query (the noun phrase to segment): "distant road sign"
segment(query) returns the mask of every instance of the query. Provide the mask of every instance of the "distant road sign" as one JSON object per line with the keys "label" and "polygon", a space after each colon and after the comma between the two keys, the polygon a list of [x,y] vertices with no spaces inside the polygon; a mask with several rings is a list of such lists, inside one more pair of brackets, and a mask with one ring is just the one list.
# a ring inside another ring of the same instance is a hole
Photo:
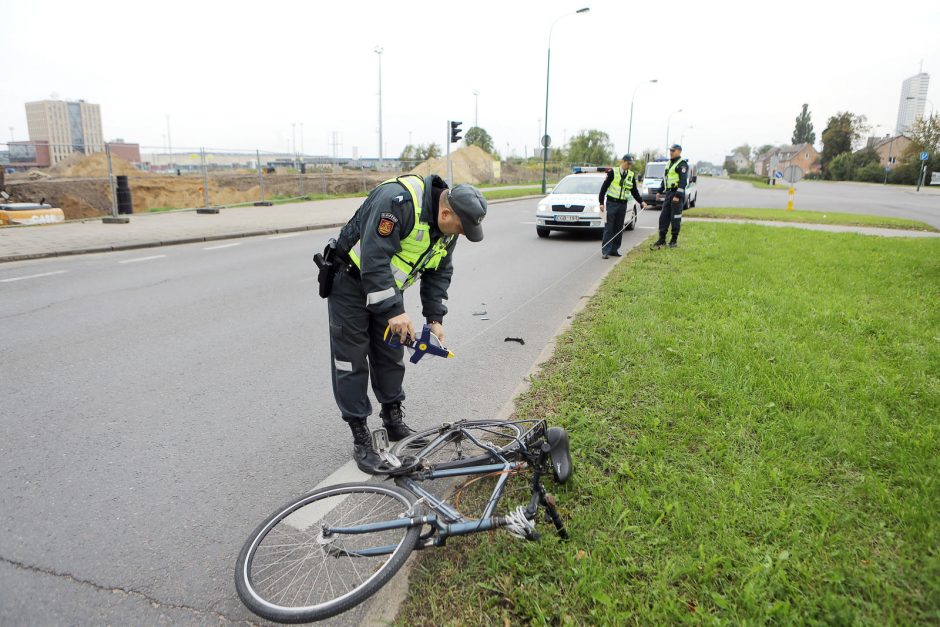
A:
{"label": "distant road sign", "polygon": [[927,161],[929,157],[929,153],[925,151],[920,153],[919,158],[922,161]]}
{"label": "distant road sign", "polygon": [[550,147],[551,143],[551,140],[550,135],[546,134],[541,138],[541,142],[542,146],[546,148]]}
{"label": "distant road sign", "polygon": [[783,173],[779,171],[775,171],[774,176],[774,177],[778,179],[783,178]]}
{"label": "distant road sign", "polygon": [[796,183],[802,179],[804,175],[803,171],[800,167],[795,165],[791,165],[784,170],[783,177],[786,181],[792,184]]}

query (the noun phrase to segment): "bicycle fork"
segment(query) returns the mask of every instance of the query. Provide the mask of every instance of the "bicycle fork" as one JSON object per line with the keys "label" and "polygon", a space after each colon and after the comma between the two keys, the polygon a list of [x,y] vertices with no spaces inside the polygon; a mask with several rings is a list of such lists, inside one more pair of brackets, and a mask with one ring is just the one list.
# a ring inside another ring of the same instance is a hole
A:
{"label": "bicycle fork", "polygon": [[[564,540],[569,540],[569,535],[557,510],[555,497],[547,491],[541,481],[541,477],[545,472],[545,464],[550,448],[547,442],[543,442],[539,457],[534,470],[532,480],[532,497],[528,506],[525,510],[525,517],[529,520],[535,519],[539,504],[545,508],[546,520],[553,524],[559,536]],[[538,535],[533,529],[527,537],[534,540],[538,539]]]}

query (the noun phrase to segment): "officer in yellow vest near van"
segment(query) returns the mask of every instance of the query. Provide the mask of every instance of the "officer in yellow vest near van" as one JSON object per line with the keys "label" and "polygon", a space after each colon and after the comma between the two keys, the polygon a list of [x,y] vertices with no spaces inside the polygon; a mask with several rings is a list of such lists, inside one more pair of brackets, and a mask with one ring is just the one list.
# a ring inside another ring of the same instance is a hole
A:
{"label": "officer in yellow vest near van", "polygon": [[681,157],[682,147],[678,144],[673,144],[669,150],[670,159],[667,163],[662,185],[657,196],[661,193],[663,197],[663,204],[659,222],[659,238],[649,248],[656,250],[666,245],[666,236],[671,224],[672,235],[668,246],[675,249],[678,245],[677,240],[681,225],[682,213],[685,201],[686,186],[688,185],[688,162]]}
{"label": "officer in yellow vest near van", "polygon": [[[621,256],[619,251],[622,241],[622,234],[628,211],[629,199],[631,195],[642,208],[646,209],[646,203],[642,201],[636,182],[635,175],[631,168],[634,160],[632,155],[626,153],[622,158],[620,167],[611,169],[606,178],[599,193],[599,200],[601,211],[606,211],[606,220],[602,242],[602,256],[605,260],[610,256]],[[631,230],[635,228],[638,214],[635,209],[625,230]]]}
{"label": "officer in yellow vest near van", "polygon": [[392,348],[384,339],[387,326],[392,335],[416,337],[415,327],[404,306],[402,291],[420,279],[423,315],[437,337],[444,341],[443,320],[447,312],[446,300],[453,270],[452,255],[459,234],[476,243],[483,238],[482,224],[488,205],[479,190],[469,185],[457,185],[451,190],[439,176],[404,175],[376,187],[339,234],[326,290],[321,269],[321,295],[328,296],[333,393],[342,417],[350,426],[354,440],[353,456],[360,470],[372,474],[382,471],[383,462],[373,447],[367,420],[373,410],[366,391],[369,383],[382,407],[380,414],[390,440],[397,441],[414,432],[403,421],[404,348]]}

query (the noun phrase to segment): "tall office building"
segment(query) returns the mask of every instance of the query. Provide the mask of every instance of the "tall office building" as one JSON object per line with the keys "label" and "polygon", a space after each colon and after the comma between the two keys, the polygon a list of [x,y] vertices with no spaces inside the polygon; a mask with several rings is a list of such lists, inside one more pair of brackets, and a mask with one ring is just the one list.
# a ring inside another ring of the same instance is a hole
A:
{"label": "tall office building", "polygon": [[50,148],[50,161],[53,166],[75,152],[86,154],[104,151],[104,145],[101,121],[100,106],[82,101],[43,100],[25,103],[26,109],[29,137],[31,141],[48,141]]}
{"label": "tall office building", "polygon": [[907,133],[917,118],[923,117],[927,97],[929,76],[926,72],[921,72],[903,81],[895,134],[900,135]]}

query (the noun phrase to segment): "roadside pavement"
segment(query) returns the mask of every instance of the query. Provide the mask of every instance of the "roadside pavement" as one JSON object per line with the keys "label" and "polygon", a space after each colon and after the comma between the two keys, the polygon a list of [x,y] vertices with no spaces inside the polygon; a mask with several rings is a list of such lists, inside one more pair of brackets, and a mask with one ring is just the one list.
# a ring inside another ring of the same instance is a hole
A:
{"label": "roadside pavement", "polygon": [[764,226],[797,228],[809,230],[832,232],[846,232],[887,237],[906,237],[919,238],[940,237],[940,233],[936,232],[870,227],[792,222],[714,218],[690,218],[683,218],[683,223],[692,222],[729,223],[742,224],[755,224]]}

